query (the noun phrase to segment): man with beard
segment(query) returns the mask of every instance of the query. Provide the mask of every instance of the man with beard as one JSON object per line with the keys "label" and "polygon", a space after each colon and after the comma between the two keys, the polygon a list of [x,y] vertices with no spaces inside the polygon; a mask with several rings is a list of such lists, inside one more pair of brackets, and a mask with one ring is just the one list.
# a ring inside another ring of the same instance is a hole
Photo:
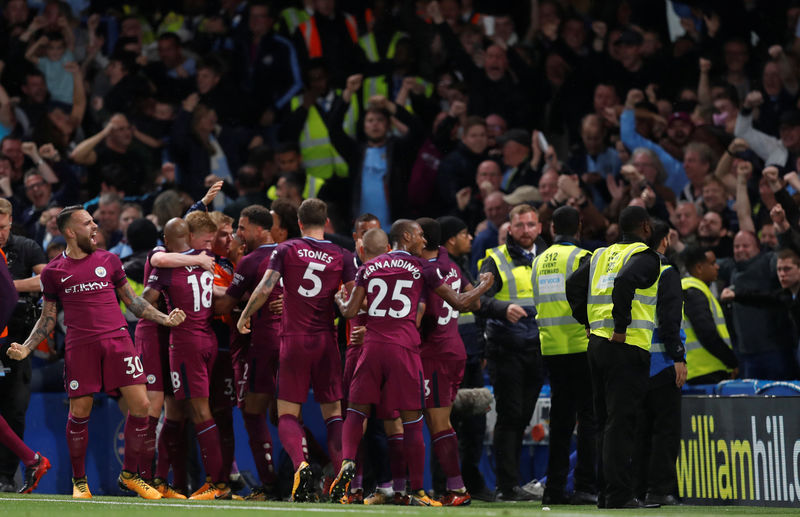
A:
{"label": "man with beard", "polygon": [[283,279],[284,307],[282,315],[279,361],[286,369],[278,375],[277,392],[278,429],[281,442],[292,460],[295,470],[292,500],[296,502],[307,502],[313,497],[311,468],[306,459],[305,435],[299,420],[303,403],[307,400],[309,388],[313,387],[327,430],[328,451],[335,466],[341,462],[342,399],[341,364],[335,332],[334,296],[342,283],[351,288],[356,269],[348,252],[324,238],[324,227],[328,223],[326,203],[316,198],[310,198],[302,203],[298,211],[298,221],[303,237],[281,243],[272,255],[261,280],[253,290],[250,298],[237,324],[240,333],[247,334],[251,331],[251,319],[268,300],[280,280]]}
{"label": "man with beard", "polygon": [[510,228],[506,244],[489,250],[485,258],[479,262],[480,273],[493,273],[494,284],[480,300],[488,319],[486,325],[487,355],[496,400],[497,418],[494,434],[494,445],[498,468],[496,501],[528,501],[534,498],[519,486],[519,463],[524,430],[532,416],[542,383],[542,361],[538,327],[532,297],[532,261],[548,247],[540,236],[541,226],[536,212],[530,205],[522,204],[513,208],[510,213]]}
{"label": "man with beard", "polygon": [[[147,499],[160,499],[161,495],[141,479],[137,472],[147,437],[149,405],[141,361],[136,354],[117,300],[117,295],[135,315],[172,328],[183,322],[185,315],[179,308],[165,315],[134,293],[127,280],[119,258],[111,253],[97,249],[95,238],[98,228],[89,213],[77,205],[61,210],[57,220],[59,229],[67,243],[67,249],[44,268],[41,277],[45,302],[39,320],[24,344],[12,343],[7,353],[13,359],[24,359],[54,329],[56,322],[57,302],[61,301],[68,330],[65,353],[65,383],[70,402],[70,413],[67,424],[67,437],[72,466],[73,498],[91,498],[85,472],[85,460],[88,443],[88,422],[93,403],[93,394],[104,389],[108,391],[119,390],[129,410],[125,426],[125,452],[119,484]],[[84,317],[91,312],[92,318]]]}
{"label": "man with beard", "polygon": [[722,217],[716,212],[707,212],[700,221],[697,229],[698,243],[703,247],[713,251],[717,258],[728,258],[733,256],[733,241]]}
{"label": "man with beard", "polygon": [[[261,501],[277,497],[276,477],[272,453],[272,440],[266,423],[267,413],[275,393],[275,381],[277,370],[279,349],[280,311],[264,310],[258,312],[253,319],[253,332],[250,344],[243,353],[244,357],[235,362],[237,394],[255,463],[262,485],[253,489],[248,499]],[[267,208],[259,205],[251,205],[240,213],[237,234],[245,242],[247,253],[237,265],[232,282],[225,295],[215,301],[215,312],[227,315],[245,295],[252,292],[266,270],[270,257],[277,246],[269,233],[274,221]],[[279,284],[272,291],[267,302],[280,304],[283,290]]]}
{"label": "man with beard", "polygon": [[[348,164],[349,178],[339,187],[334,188],[330,181],[326,184],[332,197],[338,192],[343,200],[350,199],[350,214],[373,213],[379,218],[382,227],[390,227],[391,222],[401,217],[407,209],[408,173],[424,138],[425,132],[418,118],[412,115],[402,107],[383,96],[372,96],[365,108],[363,123],[363,132],[367,141],[358,141],[347,135],[342,128],[345,116],[350,106],[351,97],[360,84],[360,76],[351,76],[347,82],[347,87],[342,94],[342,101],[333,109],[328,122],[328,128],[333,146]],[[403,137],[393,136],[390,132],[393,117],[409,128]]]}

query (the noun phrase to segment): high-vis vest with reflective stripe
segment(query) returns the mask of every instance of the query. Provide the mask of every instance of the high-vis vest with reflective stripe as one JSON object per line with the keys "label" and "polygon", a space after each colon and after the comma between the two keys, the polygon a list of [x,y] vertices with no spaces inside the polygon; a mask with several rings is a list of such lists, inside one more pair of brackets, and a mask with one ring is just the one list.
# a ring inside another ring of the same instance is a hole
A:
{"label": "high-vis vest with reflective stripe", "polygon": [[279,21],[274,24],[275,30],[279,30],[281,22],[284,24],[289,34],[293,34],[301,24],[308,21],[311,17],[304,9],[300,9],[293,7],[289,7],[282,10],[279,16]]}
{"label": "high-vis vest with reflective stripe", "polygon": [[[609,339],[613,336],[614,328],[612,294],[616,277],[632,255],[648,250],[649,248],[642,242],[624,244],[620,243],[596,250],[591,258],[590,277],[590,287],[587,308],[587,312],[592,334]],[[649,352],[655,325],[656,301],[658,278],[655,283],[647,288],[635,290],[631,306],[631,322],[626,330],[626,344],[636,346]]]}
{"label": "high-vis vest with reflective stripe", "polygon": [[[686,352],[688,373],[687,379],[691,379],[717,371],[732,371],[721,361],[702,346],[689,320],[685,317],[683,321],[686,334]],[[694,287],[699,290],[708,298],[709,307],[715,323],[717,332],[726,344],[731,348],[731,342],[724,316],[720,305],[706,284],[697,278],[689,276],[680,280],[684,291]]]}
{"label": "high-vis vest with reflective stripe", "polygon": [[[666,354],[665,346],[660,336],[658,319],[656,314],[655,324],[656,328],[654,329],[650,352],[651,358],[650,377],[654,377],[653,376],[674,364],[673,359]],[[682,327],[680,333],[680,338],[685,346],[686,336]],[[672,266],[668,264],[661,264],[661,274]],[[683,320],[686,320],[684,314]]]}
{"label": "high-vis vest with reflective stripe", "polygon": [[[368,61],[374,63],[380,62],[382,58],[379,52],[374,32],[369,32],[359,38],[359,44],[363,50]],[[408,35],[403,32],[395,32],[391,39],[385,55],[382,59],[390,60],[394,58],[396,50],[397,43]]]}
{"label": "high-vis vest with reflective stripe", "polygon": [[497,300],[508,301],[524,307],[533,305],[532,297],[533,293],[531,277],[532,266],[514,266],[513,261],[508,252],[506,244],[498,247],[488,250],[485,257],[479,261],[478,268],[486,260],[490,259],[494,260],[502,282],[502,288],[494,296]]}
{"label": "high-vis vest with reflective stripe", "polygon": [[576,270],[582,257],[591,252],[570,244],[554,244],[533,260],[532,266],[533,272],[533,299],[537,312],[536,319],[539,329],[542,355],[554,355],[586,352],[588,344],[585,327],[574,319],[565,292],[567,278]]}
{"label": "high-vis vest with reflective stripe", "polygon": [[[299,25],[299,29],[302,33],[305,41],[309,58],[321,58],[323,53],[320,36],[315,19],[312,15],[308,20]],[[358,43],[358,35],[357,22],[354,16],[343,12],[346,26],[353,43]]]}
{"label": "high-vis vest with reflective stripe", "polygon": [[[385,76],[381,75],[364,78],[362,86],[364,107],[368,104],[371,97],[377,95],[382,95],[388,98],[390,95],[389,86]],[[414,78],[418,84],[422,84],[425,88],[424,94],[427,99],[433,95],[433,85],[419,77]],[[414,113],[411,107],[411,101],[409,97],[404,106],[410,113]]]}
{"label": "high-vis vest with reflective stripe", "polygon": [[[304,167],[308,176],[325,180],[331,178],[334,174],[339,177],[348,177],[348,166],[331,143],[328,130],[316,106],[312,105],[308,110],[308,114],[299,141]],[[290,102],[292,112],[302,105],[303,100],[302,96],[295,96]]]}

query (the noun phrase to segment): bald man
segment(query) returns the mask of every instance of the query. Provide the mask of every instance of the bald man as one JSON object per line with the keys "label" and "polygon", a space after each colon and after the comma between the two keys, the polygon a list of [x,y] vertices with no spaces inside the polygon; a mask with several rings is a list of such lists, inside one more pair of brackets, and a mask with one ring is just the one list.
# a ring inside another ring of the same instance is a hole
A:
{"label": "bald man", "polygon": [[[135,332],[135,350],[141,360],[146,380],[147,395],[150,402],[147,448],[140,475],[165,498],[185,499],[186,483],[185,462],[175,461],[175,455],[179,457],[183,444],[179,433],[184,420],[182,410],[175,404],[169,375],[169,329],[142,318],[138,323]],[[164,228],[165,246],[158,246],[149,253],[144,270],[144,279],[148,279],[153,268],[171,268],[199,266],[213,273],[213,258],[206,255],[185,255],[173,251],[185,249],[188,245],[189,230],[187,222],[180,218],[173,218],[168,221]],[[158,463],[154,474],[152,469],[156,440],[156,425],[166,402],[166,418],[158,443]],[[156,308],[164,303],[157,290],[149,290],[144,298]],[[173,463],[174,483],[177,489],[166,483],[171,462]]]}
{"label": "bald man", "polygon": [[510,207],[503,198],[503,192],[497,191],[488,195],[484,201],[484,213],[486,217],[487,225],[485,229],[477,234],[473,242],[470,263],[470,269],[473,276],[477,276],[477,261],[484,258],[486,250],[498,246],[498,234],[500,226],[507,220]]}

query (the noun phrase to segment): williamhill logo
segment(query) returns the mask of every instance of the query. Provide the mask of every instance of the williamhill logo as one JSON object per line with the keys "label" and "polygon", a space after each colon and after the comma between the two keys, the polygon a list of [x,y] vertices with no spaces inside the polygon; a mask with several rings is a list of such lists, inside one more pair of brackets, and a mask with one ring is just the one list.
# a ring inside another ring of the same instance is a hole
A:
{"label": "williamhill logo", "polygon": [[[784,410],[774,414],[755,414],[745,411],[720,412],[716,409],[693,414],[683,421],[684,429],[676,464],[679,496],[694,503],[707,504],[734,504],[768,506],[800,506],[800,436],[798,432],[798,410],[799,398],[793,400],[784,398]],[[757,401],[752,398],[739,401]],[[787,430],[787,421],[792,423]]]}

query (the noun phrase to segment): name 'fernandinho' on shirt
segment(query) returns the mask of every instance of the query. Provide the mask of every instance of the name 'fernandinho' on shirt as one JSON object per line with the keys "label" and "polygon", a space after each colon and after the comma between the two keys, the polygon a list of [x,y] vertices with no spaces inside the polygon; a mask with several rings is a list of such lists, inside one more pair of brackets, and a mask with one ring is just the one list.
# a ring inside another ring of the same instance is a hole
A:
{"label": "name 'fernandinho' on shirt", "polygon": [[376,260],[365,265],[364,277],[368,278],[375,272],[384,269],[395,269],[393,268],[403,269],[411,273],[414,279],[419,279],[421,275],[421,272],[417,265],[401,257],[393,257],[390,259]]}

